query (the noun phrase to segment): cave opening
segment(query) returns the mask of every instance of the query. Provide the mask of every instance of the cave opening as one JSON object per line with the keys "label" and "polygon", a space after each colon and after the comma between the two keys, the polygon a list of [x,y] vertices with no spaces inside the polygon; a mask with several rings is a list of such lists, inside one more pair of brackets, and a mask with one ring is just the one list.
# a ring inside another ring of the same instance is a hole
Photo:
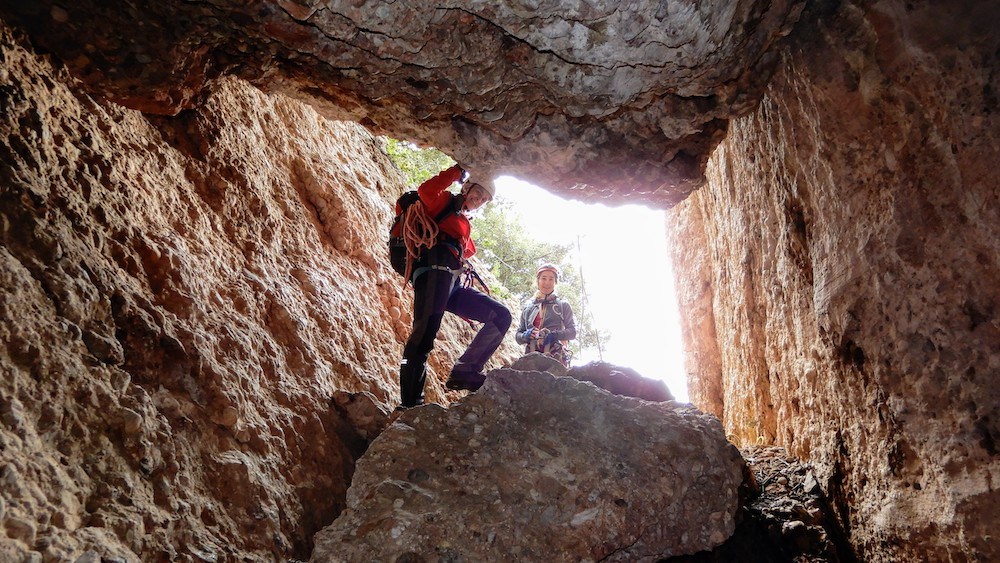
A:
{"label": "cave opening", "polygon": [[684,402],[689,401],[674,280],[665,231],[665,212],[640,205],[609,206],[565,199],[538,186],[511,176],[501,176],[495,179],[498,199],[509,203],[511,210],[534,237],[541,241],[569,245],[577,279],[584,292],[583,312],[594,328],[606,333],[607,338],[581,350],[573,363],[579,365],[594,361],[603,361],[632,368],[647,377],[664,381],[677,399]]}
{"label": "cave opening", "polygon": [[[402,186],[370,134],[408,134],[456,151],[456,159],[482,170],[516,169],[560,194],[672,205],[673,253],[697,408],[715,414],[736,443],[761,436],[808,460],[799,478],[776,476],[769,486],[828,495],[852,548],[869,560],[997,560],[992,526],[1000,492],[988,477],[996,462],[996,291],[997,191],[989,169],[997,148],[995,2],[805,2],[791,1],[641,11],[590,2],[586,14],[535,16],[496,2],[463,8],[384,2],[379,10],[347,10],[344,3],[161,3],[147,10],[118,10],[95,3],[12,2],[0,8],[1,155],[0,258],[3,473],[11,485],[0,504],[0,559],[254,557],[308,544],[309,522],[341,509],[356,458],[349,446],[375,434],[376,410],[394,401],[397,351],[407,331],[407,297],[385,263],[382,221]],[[788,504],[794,518],[776,532],[808,545],[813,507]],[[465,326],[454,322],[433,366],[437,382],[459,352]],[[616,295],[643,295],[653,282],[614,266]],[[610,513],[636,504],[621,495],[608,497]],[[569,521],[589,525],[590,506]],[[423,472],[403,473],[426,486]],[[365,390],[374,400],[349,403]]]}

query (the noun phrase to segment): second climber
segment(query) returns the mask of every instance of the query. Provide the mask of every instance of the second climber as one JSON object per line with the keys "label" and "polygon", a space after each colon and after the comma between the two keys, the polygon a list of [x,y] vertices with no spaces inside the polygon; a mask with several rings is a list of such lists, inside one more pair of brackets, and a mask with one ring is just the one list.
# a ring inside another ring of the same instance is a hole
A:
{"label": "second climber", "polygon": [[537,291],[533,299],[522,312],[516,338],[518,343],[525,345],[525,353],[540,352],[556,359],[567,366],[571,358],[566,345],[567,341],[575,339],[576,329],[572,309],[568,302],[558,297],[555,292],[560,270],[553,264],[543,264],[536,272]]}

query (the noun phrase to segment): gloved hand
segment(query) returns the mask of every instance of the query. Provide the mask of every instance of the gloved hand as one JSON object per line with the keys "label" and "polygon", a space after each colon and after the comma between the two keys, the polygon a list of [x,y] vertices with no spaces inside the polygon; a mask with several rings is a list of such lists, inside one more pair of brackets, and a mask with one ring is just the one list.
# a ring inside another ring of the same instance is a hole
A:
{"label": "gloved hand", "polygon": [[555,332],[551,332],[546,335],[543,341],[543,346],[548,346],[557,342],[558,342],[558,338]]}
{"label": "gloved hand", "polygon": [[470,173],[463,167],[457,163],[453,167],[461,171],[459,183],[464,183],[469,179]]}

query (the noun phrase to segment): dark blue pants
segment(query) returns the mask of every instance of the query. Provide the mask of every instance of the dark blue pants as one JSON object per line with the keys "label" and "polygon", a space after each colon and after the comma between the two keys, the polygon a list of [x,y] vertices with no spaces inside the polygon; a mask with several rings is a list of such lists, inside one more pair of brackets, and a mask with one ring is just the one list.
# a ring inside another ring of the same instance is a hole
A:
{"label": "dark blue pants", "polygon": [[[461,287],[458,269],[460,264],[447,247],[439,245],[430,250],[426,260],[419,260],[415,266],[413,323],[411,333],[404,347],[400,374],[401,404],[408,407],[422,403],[426,374],[425,366],[446,311],[484,324],[459,360],[454,368],[463,371],[480,372],[500,344],[511,323],[511,313],[504,304],[475,289]],[[433,263],[446,269],[426,268]]]}

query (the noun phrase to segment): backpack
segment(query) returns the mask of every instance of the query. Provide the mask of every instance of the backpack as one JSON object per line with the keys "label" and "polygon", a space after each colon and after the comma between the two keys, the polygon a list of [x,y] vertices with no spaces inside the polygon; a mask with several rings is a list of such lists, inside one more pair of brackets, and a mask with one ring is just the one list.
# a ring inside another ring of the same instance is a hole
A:
{"label": "backpack", "polygon": [[[396,201],[396,207],[399,211],[394,219],[389,231],[389,256],[392,267],[400,276],[407,277],[407,252],[403,234],[403,226],[414,205],[424,208],[417,190],[411,190],[402,194]],[[435,225],[453,211],[453,204],[449,203],[438,215],[433,218]]]}

